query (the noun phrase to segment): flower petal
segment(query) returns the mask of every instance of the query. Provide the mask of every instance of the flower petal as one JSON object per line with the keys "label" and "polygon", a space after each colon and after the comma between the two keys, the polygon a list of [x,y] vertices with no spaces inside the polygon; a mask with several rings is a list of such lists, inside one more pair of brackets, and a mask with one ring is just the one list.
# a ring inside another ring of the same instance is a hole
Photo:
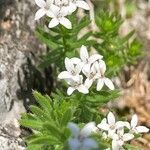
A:
{"label": "flower petal", "polygon": [[76,3],[77,6],[81,8],[86,10],[90,10],[90,7],[89,6],[85,1],[81,0],[77,0]]}
{"label": "flower petal", "polygon": [[82,45],[81,49],[80,50],[80,57],[83,62],[87,62],[87,59],[89,59],[89,56],[86,46]]}
{"label": "flower petal", "polygon": [[51,18],[54,18],[55,17],[54,13],[50,10],[46,10],[46,15]]}
{"label": "flower petal", "polygon": [[114,86],[112,81],[108,78],[104,78],[104,82],[107,87],[111,90],[114,90]]}
{"label": "flower petal", "polygon": [[109,112],[107,116],[107,120],[109,125],[115,125],[115,117],[113,113],[111,112]]}
{"label": "flower petal", "polygon": [[68,14],[72,14],[75,10],[76,12],[77,7],[74,3],[70,2],[69,6],[67,7],[68,11]]}
{"label": "flower petal", "polygon": [[89,92],[88,88],[86,86],[82,85],[80,85],[77,89],[78,91],[84,94],[88,94]]}
{"label": "flower petal", "polygon": [[82,146],[82,150],[86,150],[97,149],[98,147],[98,145],[95,140],[90,138],[87,138],[83,141]]}
{"label": "flower petal", "polygon": [[99,91],[103,88],[104,84],[104,82],[103,77],[102,79],[98,79],[97,86],[97,91]]}
{"label": "flower petal", "polygon": [[83,64],[83,66],[82,71],[85,76],[88,76],[90,73],[90,64]]}
{"label": "flower petal", "polygon": [[96,61],[103,58],[104,57],[98,54],[94,54],[90,56],[89,61],[91,64]]}
{"label": "flower petal", "polygon": [[145,133],[149,132],[149,128],[148,128],[144,126],[137,126],[136,129],[138,133]]}
{"label": "flower petal", "polygon": [[116,129],[119,129],[124,127],[125,125],[126,127],[126,123],[122,121],[117,121],[116,124]]}
{"label": "flower petal", "polygon": [[75,68],[76,75],[77,73],[78,75],[81,71],[83,67],[83,63],[78,63]]}
{"label": "flower petal", "polygon": [[81,145],[81,142],[76,138],[72,138],[68,140],[69,148],[69,150],[79,150]]}
{"label": "flower petal", "polygon": [[81,61],[79,58],[75,57],[74,57],[70,59],[73,64],[79,64]]}
{"label": "flower petal", "polygon": [[57,18],[53,18],[53,20],[52,18],[48,26],[50,28],[52,28],[58,25],[59,23],[58,19]]}
{"label": "flower petal", "polygon": [[41,9],[38,10],[35,15],[35,20],[38,20],[46,14],[46,11],[45,10],[41,8]]}
{"label": "flower petal", "polygon": [[67,90],[67,94],[70,95],[76,90],[74,87],[69,87]]}
{"label": "flower petal", "polygon": [[35,2],[39,7],[44,8],[46,6],[46,2],[43,0],[35,0]]}
{"label": "flower petal", "polygon": [[87,137],[91,135],[91,134],[97,130],[96,125],[95,127],[95,122],[88,122],[90,123],[86,124],[80,132],[81,137]]}
{"label": "flower petal", "polygon": [[104,61],[103,60],[99,60],[99,68],[102,75],[104,75],[106,71],[106,65]]}
{"label": "flower petal", "polygon": [[64,71],[62,72],[58,75],[59,80],[60,79],[66,79],[71,78],[71,74],[67,71]]}
{"label": "flower petal", "polygon": [[137,126],[138,122],[138,117],[135,113],[132,117],[131,122],[131,128],[135,128]]}
{"label": "flower petal", "polygon": [[101,123],[97,125],[97,127],[103,130],[108,131],[109,129],[109,124],[108,126],[107,121],[105,117],[101,122]]}
{"label": "flower petal", "polygon": [[84,85],[89,89],[92,85],[93,84],[93,80],[88,78],[85,80],[85,81]]}
{"label": "flower petal", "polygon": [[112,140],[112,150],[120,150],[120,146],[116,140]]}
{"label": "flower petal", "polygon": [[108,133],[108,137],[112,139],[114,139],[114,136],[116,131],[115,127],[114,129],[109,128]]}
{"label": "flower petal", "polygon": [[74,70],[74,66],[71,60],[67,57],[65,59],[65,67],[68,72],[72,72]]}
{"label": "flower petal", "polygon": [[72,122],[69,122],[67,126],[71,131],[72,135],[77,138],[79,136],[80,130],[81,129],[77,126],[78,125]]}
{"label": "flower petal", "polygon": [[64,17],[61,17],[59,20],[60,24],[67,28],[67,29],[71,29],[72,28],[72,24],[71,24],[70,20]]}
{"label": "flower petal", "polygon": [[53,13],[54,14],[53,19],[55,15],[55,18],[58,14],[60,10],[60,7],[57,6],[53,4],[51,4],[50,7],[50,9]]}
{"label": "flower petal", "polygon": [[49,5],[53,4],[54,2],[54,0],[46,0],[46,4]]}
{"label": "flower petal", "polygon": [[96,64],[98,64],[97,60],[94,64],[93,62],[93,66],[92,64],[91,69],[92,74],[94,74],[94,76],[97,72],[96,68]]}
{"label": "flower petal", "polygon": [[129,133],[125,133],[123,136],[123,141],[129,141],[133,139],[134,137],[134,135]]}

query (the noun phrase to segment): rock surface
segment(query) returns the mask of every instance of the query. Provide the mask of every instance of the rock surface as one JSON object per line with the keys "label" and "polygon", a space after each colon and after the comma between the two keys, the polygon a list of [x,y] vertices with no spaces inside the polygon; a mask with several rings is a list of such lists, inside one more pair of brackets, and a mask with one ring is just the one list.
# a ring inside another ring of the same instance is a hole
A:
{"label": "rock surface", "polygon": [[[23,71],[22,66],[28,62],[29,58],[33,61],[34,55],[38,55],[40,49],[44,47],[37,43],[37,41],[34,36],[33,31],[35,29],[34,20],[34,12],[35,8],[34,1],[26,0],[1,0],[0,3],[0,61],[0,150],[21,150],[25,149],[21,139],[20,140],[21,131],[19,125],[16,126],[17,119],[19,119],[21,113],[26,111],[24,107],[23,102],[18,96],[21,89],[19,81],[24,81],[25,76]],[[26,85],[23,85],[26,89]]]}

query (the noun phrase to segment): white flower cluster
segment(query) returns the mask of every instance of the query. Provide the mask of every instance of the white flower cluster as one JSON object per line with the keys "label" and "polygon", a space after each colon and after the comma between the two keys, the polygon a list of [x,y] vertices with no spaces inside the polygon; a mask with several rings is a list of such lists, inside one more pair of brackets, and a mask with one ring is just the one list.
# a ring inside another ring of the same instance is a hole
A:
{"label": "white flower cluster", "polygon": [[[94,122],[91,122],[87,124],[80,130],[80,129],[76,124],[72,123],[72,122],[68,124],[68,128],[71,130],[72,136],[68,141],[68,142],[70,149],[71,150],[81,150],[79,149],[85,150],[98,149],[98,145],[96,141],[90,137],[92,133],[99,134],[99,131],[102,131],[103,138],[107,140],[107,138],[111,139],[112,141],[112,146],[111,148],[107,148],[107,150],[124,150],[123,146],[125,143],[126,142],[131,140],[134,138],[135,134],[144,133],[150,132],[149,131],[149,129],[147,127],[143,126],[137,126],[138,122],[138,118],[136,114],[132,116],[131,122],[123,121],[116,121],[114,114],[111,112],[109,112],[106,119],[105,117],[101,122],[101,123],[96,126]],[[128,131],[126,134],[125,131]]]}
{"label": "white flower cluster", "polygon": [[83,0],[45,0],[35,0],[35,3],[41,8],[36,12],[35,16],[35,20],[38,20],[45,15],[51,18],[52,18],[48,26],[50,27],[48,28],[52,28],[60,24],[64,26],[69,29],[73,28],[72,27],[72,25],[70,21],[65,17],[72,14],[77,8],[78,7],[82,8],[86,10],[88,10],[90,9],[88,4]]}
{"label": "white flower cluster", "polygon": [[[70,59],[68,58],[65,59],[65,65],[66,71],[61,72],[58,76],[59,79],[64,79],[70,86],[67,91],[67,94],[70,95],[76,90],[77,90],[82,93],[87,94],[89,91],[89,89],[96,80],[97,84],[97,91],[100,91],[104,85],[105,84],[110,90],[114,90],[114,86],[111,80],[104,75],[106,70],[106,65],[104,61],[101,59],[104,57],[98,54],[94,54],[90,56],[89,55],[86,47],[84,46],[82,46],[80,50],[80,58],[76,58],[76,57]],[[83,79],[85,79],[84,81],[83,83]]]}
{"label": "white flower cluster", "polygon": [[[116,121],[114,114],[111,112],[110,111],[106,118],[103,119],[100,124],[97,125],[98,128],[103,131],[103,136],[104,138],[108,138],[112,139],[112,150],[123,150],[123,146],[125,142],[132,140],[134,138],[134,134],[144,133],[149,132],[149,129],[147,127],[143,126],[137,126],[138,122],[138,118],[136,114],[132,116],[131,122],[121,121]],[[125,131],[126,128],[128,131],[129,132],[125,133],[126,129]]]}

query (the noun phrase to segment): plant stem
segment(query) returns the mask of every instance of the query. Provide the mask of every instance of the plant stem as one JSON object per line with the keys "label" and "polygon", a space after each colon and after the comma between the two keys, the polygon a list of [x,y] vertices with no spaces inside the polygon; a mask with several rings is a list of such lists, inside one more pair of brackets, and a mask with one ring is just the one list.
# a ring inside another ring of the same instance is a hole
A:
{"label": "plant stem", "polygon": [[64,54],[67,50],[67,45],[65,37],[64,30],[62,26],[60,26],[60,29],[63,43],[64,50]]}

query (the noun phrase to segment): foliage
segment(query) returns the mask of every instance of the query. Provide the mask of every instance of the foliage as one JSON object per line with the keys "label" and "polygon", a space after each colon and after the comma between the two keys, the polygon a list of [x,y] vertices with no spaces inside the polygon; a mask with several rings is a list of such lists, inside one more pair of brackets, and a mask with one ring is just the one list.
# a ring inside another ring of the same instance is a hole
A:
{"label": "foliage", "polygon": [[[76,19],[75,14],[69,17],[72,22],[73,26],[72,30],[69,30],[61,26],[56,27],[58,28],[52,29],[47,32],[41,27],[38,27],[36,31],[36,35],[41,41],[47,45],[49,49],[50,49],[46,55],[42,56],[42,61],[40,65],[41,68],[46,67],[50,65],[55,63],[56,66],[60,68],[63,66],[63,62],[66,56],[67,57],[75,56],[78,53],[74,50],[77,48],[79,48],[83,45],[86,45],[91,46],[91,45],[96,42],[94,40],[90,40],[89,38],[92,34],[92,32],[91,31],[87,31],[83,36],[79,37],[78,36],[82,29],[86,27],[90,24],[90,21],[88,17],[86,16],[79,21]],[[58,60],[60,61],[57,61]]]}
{"label": "foliage", "polygon": [[114,13],[111,14],[107,12],[101,11],[98,16],[97,14],[96,20],[96,24],[100,31],[95,33],[95,37],[101,39],[101,43],[97,43],[93,46],[104,56],[107,66],[108,64],[108,74],[111,76],[113,76],[119,73],[119,72],[123,67],[124,66],[128,64],[132,64],[136,63],[137,58],[141,55],[141,50],[140,52],[141,46],[141,45],[137,39],[135,38],[134,37],[134,31],[132,31],[125,36],[126,37],[122,37],[119,35],[119,31],[121,24],[122,26],[123,21],[121,18],[121,16],[117,15]]}
{"label": "foliage", "polygon": [[[35,33],[41,42],[46,44],[48,51],[44,56],[41,56],[41,63],[39,67],[44,69],[51,65],[53,67],[53,71],[54,81],[57,86],[53,89],[54,93],[50,97],[47,95],[44,96],[37,92],[33,92],[34,97],[38,104],[38,106],[31,106],[30,108],[31,112],[23,114],[20,123],[23,126],[32,130],[33,134],[26,139],[28,147],[26,148],[29,150],[64,150],[68,149],[67,142],[70,137],[71,133],[67,127],[68,122],[74,122],[80,125],[90,122],[94,120],[97,123],[99,123],[105,115],[105,114],[100,111],[100,109],[105,108],[107,103],[112,100],[115,100],[119,95],[119,90],[109,91],[105,89],[105,88],[98,93],[94,88],[91,88],[90,92],[87,96],[77,92],[71,96],[66,96],[66,84],[58,82],[57,77],[60,72],[64,69],[64,59],[67,57],[74,57],[79,55],[77,50],[83,45],[87,46],[92,49],[93,48],[101,55],[103,55],[106,62],[108,68],[106,72],[108,76],[113,77],[117,75],[125,65],[130,64],[134,64],[139,56],[141,55],[140,49],[141,45],[135,37],[134,39],[134,31],[130,32],[126,36],[122,37],[119,34],[119,29],[123,22],[122,18],[115,13],[111,13],[111,14],[106,11],[101,11],[95,16],[96,21],[97,31],[92,31],[90,28],[91,22],[86,14],[81,20],[76,17],[76,12],[68,17],[72,24],[73,25],[72,30],[69,30],[64,27],[60,25],[56,27],[49,30],[47,27],[47,21],[46,23],[46,27],[40,26],[37,29]],[[112,146],[109,140],[104,140],[101,133],[98,135],[92,135],[98,142],[101,148],[104,149]],[[135,150],[129,145],[125,145],[125,147]]]}
{"label": "foliage", "polygon": [[[78,21],[74,14],[70,18],[73,23],[73,29],[69,30],[63,27],[59,27],[52,29],[47,32],[41,27],[38,27],[36,31],[36,36],[43,42],[48,46],[49,50],[47,54],[42,57],[42,61],[39,67],[45,68],[52,64],[56,64],[54,68],[57,68],[61,71],[64,65],[63,62],[66,57],[70,57],[79,55],[75,49],[79,48],[83,45],[95,48],[99,53],[99,54],[103,55],[107,65],[108,69],[107,75],[112,76],[117,75],[124,66],[128,64],[134,64],[139,56],[141,56],[141,46],[140,42],[136,39],[134,35],[134,31],[132,31],[122,38],[119,34],[119,30],[123,22],[122,17],[115,13],[111,13],[111,14],[106,11],[100,11],[96,16],[96,24],[99,30],[95,32],[87,28],[90,24],[89,18],[86,15],[82,20]],[[84,34],[82,33],[84,28]],[[83,35],[80,37],[79,39],[79,35]]]}
{"label": "foliage", "polygon": [[48,96],[43,96],[39,93],[35,91],[34,94],[33,92],[35,98],[39,105],[40,106],[32,106],[30,107],[31,113],[25,114],[22,115],[22,118],[19,123],[25,127],[32,129],[34,134],[27,138],[28,148],[28,150],[37,149],[50,149],[54,150],[55,149],[59,149],[59,150],[63,149],[64,144],[68,138],[69,136],[69,132],[67,128],[66,127],[67,123],[73,119],[73,114],[75,110],[75,107],[71,105],[71,102],[61,101],[58,99],[53,99],[56,101],[52,102],[54,101]]}

